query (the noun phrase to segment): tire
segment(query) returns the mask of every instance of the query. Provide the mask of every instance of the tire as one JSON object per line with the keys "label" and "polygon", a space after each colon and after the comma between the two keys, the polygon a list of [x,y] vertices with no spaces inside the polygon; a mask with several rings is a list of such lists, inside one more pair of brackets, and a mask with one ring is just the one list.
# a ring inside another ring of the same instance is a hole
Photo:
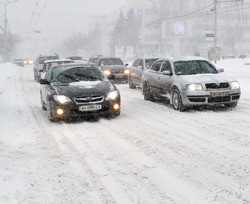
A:
{"label": "tire", "polygon": [[132,80],[131,77],[128,78],[129,88],[134,89],[137,87],[134,85]]}
{"label": "tire", "polygon": [[174,110],[179,110],[181,112],[185,111],[187,109],[186,106],[183,105],[180,93],[178,89],[176,87],[174,90],[173,88],[172,95],[172,105]]}
{"label": "tire", "polygon": [[43,103],[42,96],[40,96],[41,106],[42,110],[46,110],[47,109],[44,102]]}
{"label": "tire", "polygon": [[230,108],[235,108],[237,106],[237,102],[235,102],[231,103],[225,104],[225,107]]}
{"label": "tire", "polygon": [[144,99],[147,100],[154,102],[155,100],[154,96],[153,95],[150,90],[149,86],[146,84],[148,83],[144,83],[142,87],[143,90],[141,91],[143,91]]}
{"label": "tire", "polygon": [[106,115],[104,116],[109,119],[111,118],[114,118],[120,116],[121,111],[120,110],[115,112],[110,112]]}
{"label": "tire", "polygon": [[51,105],[52,104],[48,103],[47,110],[46,112],[47,118],[50,122],[55,122],[59,120],[53,116],[51,109]]}

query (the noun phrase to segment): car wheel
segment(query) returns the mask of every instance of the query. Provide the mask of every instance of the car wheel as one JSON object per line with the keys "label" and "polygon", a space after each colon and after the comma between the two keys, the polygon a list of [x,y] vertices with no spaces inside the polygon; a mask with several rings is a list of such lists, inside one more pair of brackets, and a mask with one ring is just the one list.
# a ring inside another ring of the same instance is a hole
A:
{"label": "car wheel", "polygon": [[154,102],[155,100],[154,96],[153,95],[150,90],[149,85],[148,87],[147,83],[144,83],[142,87],[143,88],[142,92],[143,90],[144,99],[147,100]]}
{"label": "car wheel", "polygon": [[131,89],[135,89],[137,87],[133,84],[133,80],[131,78],[130,76],[128,80],[129,86]]}
{"label": "car wheel", "polygon": [[46,108],[45,104],[42,99],[42,96],[40,96],[41,104],[42,110],[46,110]]}
{"label": "car wheel", "polygon": [[172,92],[172,105],[174,109],[174,110],[178,110],[182,112],[186,110],[186,107],[183,105],[180,93],[178,89],[174,89]]}
{"label": "car wheel", "polygon": [[48,103],[46,114],[49,121],[51,122],[55,122],[58,120],[53,116],[52,112],[52,109],[50,103]]}
{"label": "car wheel", "polygon": [[230,108],[235,108],[237,106],[237,102],[235,102],[231,103],[225,104],[225,107]]}
{"label": "car wheel", "polygon": [[108,113],[108,114],[104,116],[107,118],[114,118],[119,116],[121,112],[120,109],[119,111],[113,112],[113,111]]}

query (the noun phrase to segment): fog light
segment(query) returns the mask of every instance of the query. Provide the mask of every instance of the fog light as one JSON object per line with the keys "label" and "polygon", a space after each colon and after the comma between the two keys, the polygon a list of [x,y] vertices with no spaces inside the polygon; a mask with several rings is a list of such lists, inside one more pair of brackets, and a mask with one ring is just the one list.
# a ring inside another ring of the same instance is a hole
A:
{"label": "fog light", "polygon": [[57,114],[59,115],[61,115],[65,112],[61,109],[57,109]]}
{"label": "fog light", "polygon": [[119,108],[119,104],[116,104],[112,107],[116,110],[120,109]]}

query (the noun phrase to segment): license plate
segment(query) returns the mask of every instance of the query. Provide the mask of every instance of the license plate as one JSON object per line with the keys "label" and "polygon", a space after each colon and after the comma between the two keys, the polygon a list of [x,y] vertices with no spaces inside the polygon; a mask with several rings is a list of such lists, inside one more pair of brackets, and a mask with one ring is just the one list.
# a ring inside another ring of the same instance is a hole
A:
{"label": "license plate", "polygon": [[102,109],[102,105],[88,105],[86,106],[81,106],[79,107],[79,111],[93,111]]}
{"label": "license plate", "polygon": [[229,92],[211,92],[210,95],[212,97],[218,97],[229,96]]}

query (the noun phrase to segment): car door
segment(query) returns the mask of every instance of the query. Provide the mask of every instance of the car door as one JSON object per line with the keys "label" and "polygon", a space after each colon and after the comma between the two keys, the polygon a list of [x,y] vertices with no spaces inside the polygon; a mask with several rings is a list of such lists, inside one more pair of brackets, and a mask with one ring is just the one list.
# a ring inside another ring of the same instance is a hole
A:
{"label": "car door", "polygon": [[129,74],[131,79],[134,81],[132,82],[136,81],[136,73],[138,64],[140,60],[141,59],[136,59],[130,68]]}
{"label": "car door", "polygon": [[[42,85],[41,88],[41,96],[43,101],[46,105],[47,106],[48,101],[49,97],[51,94],[51,84],[45,84],[47,85]],[[45,79],[50,82],[51,82],[52,72],[53,69],[49,69],[47,73],[46,74],[44,79]]]}
{"label": "car door", "polygon": [[141,81],[145,66],[144,65],[144,61],[145,60],[141,59],[140,60],[137,67],[136,74],[136,82],[137,84],[141,84]]}
{"label": "car door", "polygon": [[159,95],[160,93],[160,89],[158,83],[160,73],[159,73],[163,60],[158,60],[160,61],[156,61],[151,67],[148,73],[147,78],[148,84],[150,88],[150,89],[154,95]]}
{"label": "car door", "polygon": [[[158,87],[162,90],[161,91],[160,95],[164,97],[166,97],[170,99],[171,88],[173,81],[173,70],[171,64],[169,60],[164,60],[161,66],[160,72],[158,79],[159,79],[158,83]],[[164,74],[164,71],[168,71],[172,74],[168,75]]]}

